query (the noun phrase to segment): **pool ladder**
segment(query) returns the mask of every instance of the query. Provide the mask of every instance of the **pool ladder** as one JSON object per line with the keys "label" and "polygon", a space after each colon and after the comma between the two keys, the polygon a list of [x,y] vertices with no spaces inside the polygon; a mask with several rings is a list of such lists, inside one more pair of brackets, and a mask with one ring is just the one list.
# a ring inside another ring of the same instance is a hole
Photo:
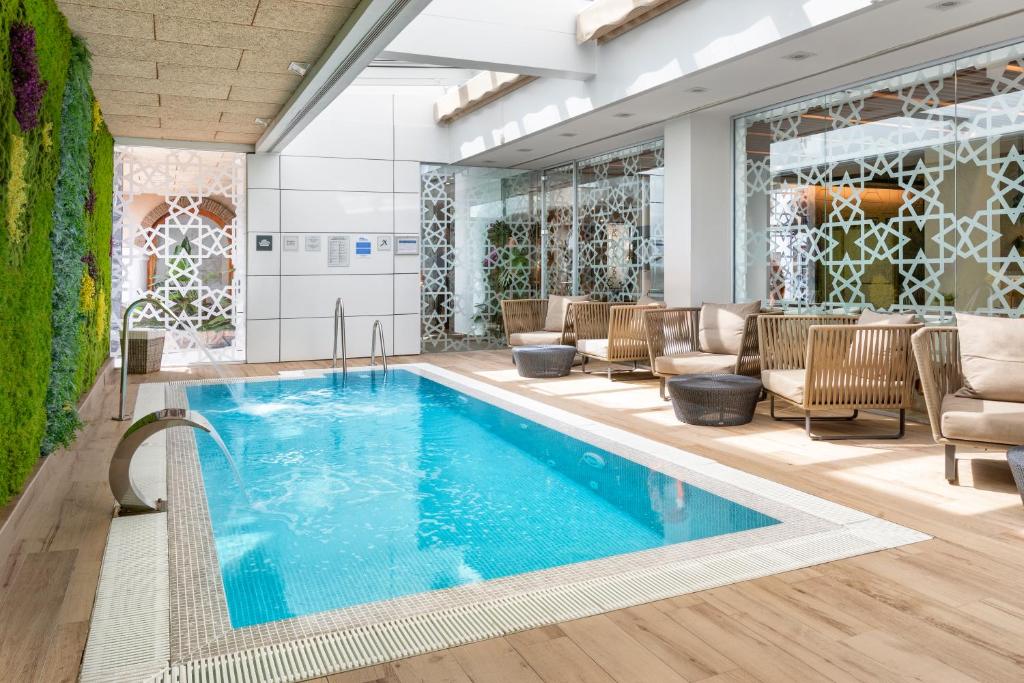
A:
{"label": "pool ladder", "polygon": [[347,376],[347,349],[344,305],[341,296],[336,301],[334,316],[334,336],[332,368],[337,368],[338,354],[339,336],[341,343],[343,376]]}
{"label": "pool ladder", "polygon": [[386,376],[388,368],[387,356],[383,331],[383,326],[380,320],[378,319],[373,322],[373,327],[371,331],[371,344],[370,367],[376,366],[376,346],[379,339],[383,369]]}

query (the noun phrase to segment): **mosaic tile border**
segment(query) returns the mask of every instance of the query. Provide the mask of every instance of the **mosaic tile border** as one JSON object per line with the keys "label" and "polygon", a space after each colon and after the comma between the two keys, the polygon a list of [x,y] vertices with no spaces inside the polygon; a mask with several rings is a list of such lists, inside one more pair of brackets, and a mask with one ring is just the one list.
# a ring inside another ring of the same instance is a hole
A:
{"label": "mosaic tile border", "polygon": [[[231,628],[213,540],[194,436],[191,430],[176,430],[168,442],[170,591],[172,670],[188,671],[239,657],[266,657],[277,649],[324,648],[323,638],[347,639],[371,629],[382,640],[372,649],[377,655],[328,657],[336,671],[541,625],[580,617],[666,597],[929,539],[923,534],[722,465],[716,462],[579,416],[427,363],[393,366],[420,375],[673,476],[782,520],[780,525],[484,582],[238,629]],[[457,638],[443,629],[413,648],[391,631],[416,627],[420,634],[437,630],[444,619],[465,618],[510,609],[517,617],[506,617],[498,630],[482,624]],[[222,379],[171,383],[165,387],[168,407],[186,407],[185,386],[222,382]],[[323,375],[330,371],[309,371],[237,381],[276,381]],[[282,674],[281,681],[332,672],[297,665],[295,676]],[[553,611],[538,608],[553,599],[554,590],[563,606]]]}

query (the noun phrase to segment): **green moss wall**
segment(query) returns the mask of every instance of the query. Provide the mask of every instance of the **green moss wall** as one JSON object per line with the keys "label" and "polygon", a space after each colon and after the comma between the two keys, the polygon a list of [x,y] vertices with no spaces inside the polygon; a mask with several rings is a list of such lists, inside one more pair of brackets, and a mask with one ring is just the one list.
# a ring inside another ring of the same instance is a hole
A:
{"label": "green moss wall", "polygon": [[[66,22],[52,0],[15,0],[0,4],[0,188],[0,283],[0,505],[19,491],[41,454],[72,440],[78,421],[74,406],[81,393],[90,386],[106,353],[110,285],[110,251],[112,164],[112,139],[100,119],[88,81],[88,51],[73,39]],[[18,101],[16,79],[24,77],[25,54],[11,47],[12,27],[23,33],[26,27],[35,35],[34,57],[39,80],[46,85],[37,117],[28,128],[15,112],[23,112],[24,96]],[[91,269],[96,274],[91,283],[82,275]],[[81,260],[92,252],[94,264]],[[90,198],[89,188],[95,190],[95,203]]]}

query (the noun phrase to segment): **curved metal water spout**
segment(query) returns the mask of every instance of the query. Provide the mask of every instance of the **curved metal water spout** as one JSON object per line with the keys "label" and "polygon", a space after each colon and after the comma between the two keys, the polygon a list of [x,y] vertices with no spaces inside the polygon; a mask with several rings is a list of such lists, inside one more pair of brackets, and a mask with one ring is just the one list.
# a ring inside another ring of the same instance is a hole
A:
{"label": "curved metal water spout", "polygon": [[145,296],[129,304],[124,310],[122,326],[120,333],[121,355],[121,366],[119,412],[115,420],[124,421],[130,419],[131,415],[126,414],[126,397],[129,347],[128,340],[128,335],[130,323],[130,316],[134,309],[145,304],[150,304],[162,310],[173,318],[176,318],[175,314],[171,311],[160,301],[152,297]]}
{"label": "curved metal water spout", "polygon": [[160,510],[160,501],[155,499],[141,491],[131,477],[131,461],[139,446],[151,436],[165,429],[182,426],[197,428],[209,433],[219,444],[223,446],[218,434],[204,416],[196,412],[177,408],[173,408],[152,412],[133,423],[122,437],[116,448],[110,464],[108,475],[110,488],[122,512],[147,512]]}

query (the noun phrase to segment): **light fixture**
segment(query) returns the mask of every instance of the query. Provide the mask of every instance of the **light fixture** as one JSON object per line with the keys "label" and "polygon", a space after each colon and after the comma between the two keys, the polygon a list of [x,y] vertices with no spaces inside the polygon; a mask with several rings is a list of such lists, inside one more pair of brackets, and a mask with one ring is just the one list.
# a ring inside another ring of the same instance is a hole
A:
{"label": "light fixture", "polygon": [[515,151],[523,153],[528,153],[533,151],[533,149],[531,148],[517,148]]}
{"label": "light fixture", "polygon": [[558,133],[560,137],[570,138],[578,136],[577,135],[577,133],[569,132]]}
{"label": "light fixture", "polygon": [[633,113],[625,112],[614,113],[613,116],[615,118],[629,118],[635,115]]}
{"label": "light fixture", "polygon": [[301,77],[305,75],[310,67],[310,63],[304,62],[299,62],[293,61],[289,63],[288,68],[289,71]]}
{"label": "light fixture", "polygon": [[257,117],[253,120],[255,124],[263,127],[267,127],[270,123],[270,119],[261,117]]}
{"label": "light fixture", "polygon": [[783,58],[788,60],[795,61],[802,61],[812,57],[816,56],[816,53],[805,51],[798,51],[783,56]]}
{"label": "light fixture", "polygon": [[926,6],[930,9],[941,11],[945,11],[950,10],[965,4],[964,0],[943,0]]}
{"label": "light fixture", "polygon": [[694,93],[704,93],[708,91],[708,88],[701,86],[695,86],[688,89],[687,88],[687,92]]}

